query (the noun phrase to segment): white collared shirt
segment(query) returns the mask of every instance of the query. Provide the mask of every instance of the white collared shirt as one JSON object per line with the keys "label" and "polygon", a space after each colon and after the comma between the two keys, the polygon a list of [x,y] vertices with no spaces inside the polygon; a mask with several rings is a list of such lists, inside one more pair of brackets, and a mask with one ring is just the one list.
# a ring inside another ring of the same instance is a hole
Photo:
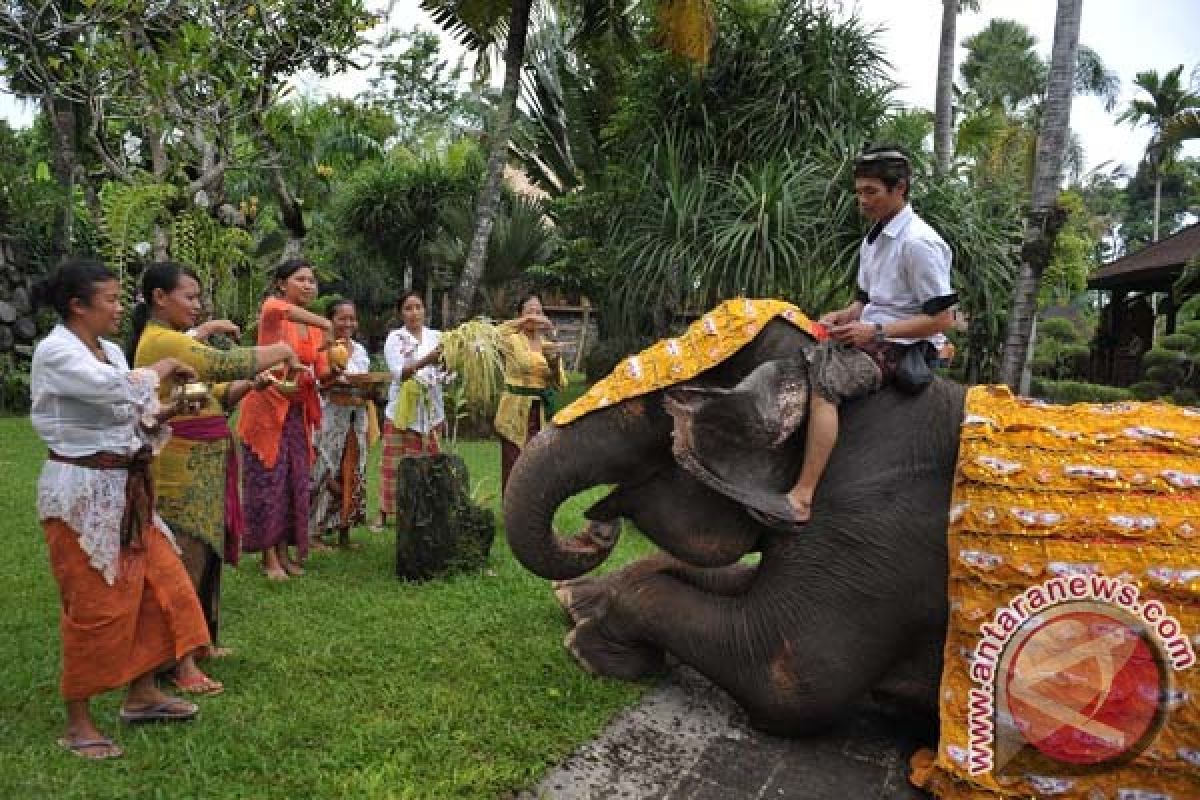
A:
{"label": "white collared shirt", "polygon": [[[864,322],[885,324],[929,313],[923,309],[926,303],[941,298],[954,299],[954,292],[950,280],[952,255],[949,247],[939,234],[914,212],[908,204],[888,222],[872,244],[865,237],[861,243],[858,286],[869,298],[859,318]],[[945,336],[939,333],[926,338],[938,348],[945,342]],[[909,345],[918,340],[889,337],[890,341]]]}

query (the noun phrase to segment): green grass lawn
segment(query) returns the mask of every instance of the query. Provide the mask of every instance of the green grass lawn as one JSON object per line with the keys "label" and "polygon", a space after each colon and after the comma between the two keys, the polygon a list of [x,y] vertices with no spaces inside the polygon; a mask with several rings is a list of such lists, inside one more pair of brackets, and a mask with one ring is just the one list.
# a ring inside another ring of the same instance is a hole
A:
{"label": "green grass lawn", "polygon": [[[545,582],[526,572],[512,557],[500,532],[487,572],[419,586],[392,578],[394,535],[354,531],[363,551],[313,555],[304,578],[273,585],[259,575],[254,557],[225,573],[222,639],[236,654],[207,668],[228,687],[222,696],[200,699],[202,713],[194,723],[127,729],[116,722],[119,694],[109,693],[93,704],[98,723],[127,751],[124,759],[91,764],[56,747],[64,717],[57,689],[59,649],[57,595],[35,511],[35,486],[44,451],[26,418],[0,418],[0,518],[5,519],[6,556],[0,560],[0,642],[4,643],[0,660],[0,798],[495,798],[532,785],[547,768],[597,732],[616,711],[636,701],[645,687],[588,677],[560,647],[566,626]],[[459,446],[474,479],[487,482],[495,509],[500,456],[495,442],[470,442]],[[617,565],[651,549],[642,537],[628,532],[611,562]],[[575,499],[559,516],[563,525],[573,523],[600,490]]]}

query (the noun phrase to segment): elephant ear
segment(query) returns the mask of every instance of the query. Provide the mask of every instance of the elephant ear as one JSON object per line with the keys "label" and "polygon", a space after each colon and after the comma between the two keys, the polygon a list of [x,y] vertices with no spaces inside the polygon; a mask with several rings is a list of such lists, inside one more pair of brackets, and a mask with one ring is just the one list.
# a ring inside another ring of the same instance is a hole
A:
{"label": "elephant ear", "polygon": [[803,459],[803,436],[793,436],[806,423],[809,389],[806,361],[799,359],[765,361],[733,388],[709,387],[685,383],[666,392],[665,407],[674,420],[673,455],[680,466],[708,487],[766,516],[787,519],[791,514],[785,495],[794,483]]}

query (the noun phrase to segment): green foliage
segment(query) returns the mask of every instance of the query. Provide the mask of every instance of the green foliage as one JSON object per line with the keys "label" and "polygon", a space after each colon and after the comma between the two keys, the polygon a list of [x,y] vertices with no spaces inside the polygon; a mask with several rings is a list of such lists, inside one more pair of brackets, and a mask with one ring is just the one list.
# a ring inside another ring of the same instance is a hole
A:
{"label": "green foliage", "polygon": [[[485,302],[483,313],[496,318],[509,316],[515,295],[525,290],[536,277],[529,270],[549,264],[556,255],[558,240],[552,229],[547,223],[544,204],[540,200],[504,192],[494,220],[492,233],[488,241],[481,287]],[[428,248],[429,261],[441,275],[457,275],[466,258],[474,228],[474,204],[465,200],[445,205],[440,223],[441,229]]]}
{"label": "green foliage", "polygon": [[[1191,210],[1200,204],[1200,158],[1183,157],[1161,165],[1159,172],[1161,179],[1161,206],[1160,239],[1180,230],[1190,219]],[[1152,237],[1155,173],[1151,165],[1142,160],[1125,188],[1125,203],[1120,232],[1128,254],[1150,245]]]}
{"label": "green foliage", "polygon": [[1060,193],[1058,200],[1059,208],[1067,212],[1067,220],[1056,235],[1050,261],[1045,270],[1039,292],[1039,299],[1042,306],[1065,303],[1085,289],[1088,277],[1099,265],[1096,260],[1097,242],[1091,230],[1091,219],[1086,209],[1083,197],[1076,191],[1071,190]]}
{"label": "green foliage", "polygon": [[1068,380],[1058,381],[1040,378],[1035,378],[1031,387],[1033,396],[1061,404],[1070,404],[1082,402],[1093,403],[1112,403],[1134,399],[1133,392],[1128,389]]}
{"label": "green foliage", "polygon": [[1186,388],[1174,390],[1170,396],[1171,402],[1177,405],[1186,406],[1196,406],[1200,405],[1200,393],[1196,389]]}
{"label": "green foliage", "polygon": [[1084,335],[1071,320],[1060,317],[1053,317],[1038,323],[1033,365],[1034,376],[1059,381],[1077,379],[1087,375],[1090,362],[1090,347],[1084,342]]}
{"label": "green foliage", "polygon": [[1170,387],[1163,383],[1150,380],[1137,382],[1128,388],[1137,400],[1148,401],[1157,399],[1165,395],[1170,391]]}
{"label": "green foliage", "polygon": [[1048,71],[1047,65],[1036,52],[1037,40],[1024,25],[1011,19],[993,18],[983,30],[967,38],[962,45],[968,52],[959,69],[966,85],[979,96],[985,106],[999,106],[1011,112],[1044,92]]}
{"label": "green foliage", "polygon": [[1068,319],[1060,317],[1056,317],[1040,321],[1037,332],[1039,337],[1052,340],[1059,343],[1072,343],[1080,341],[1081,334],[1072,322]]}
{"label": "green foliage", "polygon": [[[132,299],[136,294],[137,271],[131,268],[149,258],[157,227],[170,221],[169,204],[178,197],[178,190],[173,185],[156,183],[130,184],[107,182],[99,192],[99,204],[102,210],[100,228],[103,235],[102,251],[106,264],[118,275],[127,299]],[[137,251],[138,246],[144,249],[143,254]]]}
{"label": "green foliage", "polygon": [[588,349],[582,364],[587,381],[593,383],[608,375],[623,358],[647,348],[653,343],[654,339],[646,336],[622,336],[603,339]]}
{"label": "green foliage", "polygon": [[[447,208],[470,203],[482,175],[483,161],[475,147],[460,144],[444,155],[428,154],[416,157],[397,150],[385,160],[366,164],[339,185],[331,203],[330,215],[334,229],[344,237],[338,256],[355,248],[362,248],[358,263],[366,265],[377,282],[374,291],[385,285],[396,291],[404,287],[404,272],[411,271],[413,287],[424,288],[430,281],[443,282],[435,274],[428,250],[441,231]],[[369,294],[372,290],[369,282],[358,285]]]}
{"label": "green foliage", "polygon": [[0,357],[0,413],[6,414],[28,412],[30,404],[30,366],[28,360],[13,353],[2,353]]}
{"label": "green foliage", "polygon": [[1161,348],[1190,353],[1195,352],[1197,344],[1197,339],[1194,335],[1182,332],[1163,336],[1158,338],[1157,343]]}
{"label": "green foliage", "polygon": [[223,226],[210,215],[200,209],[191,209],[176,216],[173,221],[171,254],[173,259],[194,268],[199,276],[206,304],[217,316],[247,323],[257,312],[258,288],[253,280],[255,240],[249,232],[241,228]]}
{"label": "green foliage", "polygon": [[1162,366],[1175,366],[1189,361],[1188,356],[1186,354],[1158,347],[1154,347],[1143,354],[1142,359],[1143,365],[1147,367]]}
{"label": "green foliage", "polygon": [[[429,137],[442,138],[451,134],[453,127],[470,121],[471,115],[458,87],[464,70],[462,60],[452,67],[442,58],[439,36],[415,27],[410,30],[390,32],[377,44],[382,54],[377,63],[377,75],[370,80],[370,90],[363,96],[372,106],[387,110],[396,121],[399,140],[411,146]],[[404,48],[398,53],[392,52],[398,46]]]}

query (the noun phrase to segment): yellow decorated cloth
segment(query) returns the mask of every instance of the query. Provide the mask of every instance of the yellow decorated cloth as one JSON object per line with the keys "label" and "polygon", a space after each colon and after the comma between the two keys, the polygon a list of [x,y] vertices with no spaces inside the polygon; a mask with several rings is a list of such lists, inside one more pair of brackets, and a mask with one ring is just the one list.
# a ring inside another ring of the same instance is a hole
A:
{"label": "yellow decorated cloth", "polygon": [[622,360],[607,377],[595,384],[572,404],[554,416],[555,425],[567,425],[586,414],[630,398],[641,396],[689,380],[726,360],[759,334],[770,321],[778,317],[815,336],[817,331],[815,323],[794,305],[780,300],[737,298],[723,303],[696,320],[681,336],[660,341],[638,354]]}
{"label": "yellow decorated cloth", "polygon": [[1004,387],[975,387],[968,391],[948,535],[950,613],[940,694],[941,737],[933,766],[912,776],[940,798],[1200,798],[1200,674],[1194,650],[1200,642],[1200,413],[1160,403],[1054,406],[1015,397]]}

